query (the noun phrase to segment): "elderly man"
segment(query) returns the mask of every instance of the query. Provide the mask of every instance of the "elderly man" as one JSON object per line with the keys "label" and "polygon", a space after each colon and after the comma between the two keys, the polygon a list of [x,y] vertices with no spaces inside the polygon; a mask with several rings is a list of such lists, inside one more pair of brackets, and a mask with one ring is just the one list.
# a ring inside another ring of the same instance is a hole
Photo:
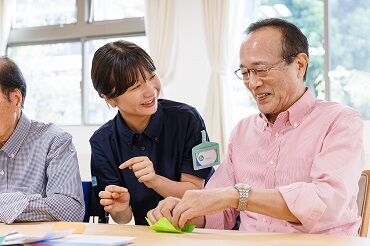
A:
{"label": "elderly man", "polygon": [[220,166],[207,185],[205,190],[197,191],[187,191],[182,199],[168,198],[160,203],[157,208],[148,212],[149,219],[153,222],[164,216],[181,228],[187,223],[195,223],[200,227],[224,229],[233,228],[237,214],[241,219],[240,230],[252,232],[295,232],[356,235],[360,222],[357,211],[356,198],[358,190],[358,181],[364,164],[363,133],[363,124],[360,114],[351,108],[332,102],[315,99],[304,84],[309,60],[307,39],[295,25],[280,19],[266,19],[250,25],[240,49],[240,68],[234,72],[244,83],[255,99],[260,113],[241,120],[231,134],[226,161]]}
{"label": "elderly man", "polygon": [[14,62],[6,57],[0,57],[0,222],[9,223],[16,221],[54,221],[58,220],[69,221],[82,221],[84,214],[84,203],[81,182],[75,148],[72,143],[70,135],[58,128],[53,124],[46,124],[29,120],[21,110],[26,96],[26,85],[22,73]]}

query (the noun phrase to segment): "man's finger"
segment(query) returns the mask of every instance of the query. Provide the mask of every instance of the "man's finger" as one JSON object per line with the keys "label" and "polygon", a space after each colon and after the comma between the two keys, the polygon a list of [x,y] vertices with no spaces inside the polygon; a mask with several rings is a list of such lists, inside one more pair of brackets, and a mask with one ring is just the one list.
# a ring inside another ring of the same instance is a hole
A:
{"label": "man's finger", "polygon": [[153,224],[157,222],[156,218],[153,216],[153,213],[154,209],[153,209],[149,211],[148,210],[147,216],[148,218]]}
{"label": "man's finger", "polygon": [[156,221],[160,220],[163,216],[160,211],[162,210],[157,208],[153,210],[152,214]]}
{"label": "man's finger", "polygon": [[172,218],[171,223],[174,225],[178,225],[178,222],[180,217],[182,213],[182,212],[186,210],[181,202],[179,203],[175,206],[175,207],[172,212]]}
{"label": "man's finger", "polygon": [[170,208],[168,207],[163,207],[160,211],[163,217],[166,217],[170,222],[172,219],[172,213]]}
{"label": "man's finger", "polygon": [[186,223],[192,218],[191,209],[189,209],[187,210],[183,212],[182,212],[180,216],[177,224],[180,229],[183,229]]}

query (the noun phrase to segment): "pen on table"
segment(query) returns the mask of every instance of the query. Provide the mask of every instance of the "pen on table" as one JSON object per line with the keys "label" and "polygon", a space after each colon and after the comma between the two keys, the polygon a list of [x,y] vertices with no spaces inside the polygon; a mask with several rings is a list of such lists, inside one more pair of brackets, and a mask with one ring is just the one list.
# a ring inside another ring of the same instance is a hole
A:
{"label": "pen on table", "polygon": [[20,239],[24,239],[24,235],[21,234],[15,231],[11,232],[5,235],[4,238],[4,242],[7,242],[16,240]]}

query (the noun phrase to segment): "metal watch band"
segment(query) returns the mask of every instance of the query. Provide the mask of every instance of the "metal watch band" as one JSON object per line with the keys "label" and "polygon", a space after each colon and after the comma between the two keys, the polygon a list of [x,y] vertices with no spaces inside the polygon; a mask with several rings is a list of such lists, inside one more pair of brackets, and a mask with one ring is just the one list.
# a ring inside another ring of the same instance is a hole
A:
{"label": "metal watch band", "polygon": [[245,211],[247,206],[248,199],[250,190],[251,190],[251,186],[250,186],[247,184],[241,183],[239,183],[235,185],[234,188],[238,190],[239,194],[239,201],[237,209],[239,211]]}

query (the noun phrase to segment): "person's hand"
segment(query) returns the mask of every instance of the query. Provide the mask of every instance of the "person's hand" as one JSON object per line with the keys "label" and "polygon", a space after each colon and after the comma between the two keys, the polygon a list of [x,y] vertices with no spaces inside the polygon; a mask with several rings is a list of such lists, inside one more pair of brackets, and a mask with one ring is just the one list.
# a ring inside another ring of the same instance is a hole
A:
{"label": "person's hand", "polygon": [[150,221],[154,224],[155,223],[162,218],[165,217],[170,221],[172,220],[172,211],[175,207],[180,201],[180,199],[178,198],[172,197],[168,197],[158,203],[157,207],[149,211],[148,210],[147,216]]}
{"label": "person's hand", "polygon": [[226,209],[231,207],[234,202],[230,198],[230,194],[233,192],[238,192],[233,188],[220,188],[222,189],[204,190],[189,190],[185,192],[183,197],[179,203],[173,208],[172,212],[172,216],[171,223],[175,226],[182,229],[185,224],[191,223],[195,223],[199,227],[204,227],[205,220],[203,216],[220,212]]}
{"label": "person's hand", "polygon": [[119,167],[121,169],[128,168],[132,169],[139,182],[143,183],[148,187],[153,189],[153,185],[158,177],[158,176],[155,172],[152,161],[147,157],[145,156],[140,156],[138,157],[134,157],[121,164]]}
{"label": "person's hand", "polygon": [[106,186],[104,191],[100,191],[99,194],[100,200],[100,204],[105,207],[104,208],[105,211],[110,213],[115,214],[122,212],[126,210],[130,207],[129,203],[130,199],[130,195],[127,189],[126,188],[115,185],[109,185],[107,186]]}

